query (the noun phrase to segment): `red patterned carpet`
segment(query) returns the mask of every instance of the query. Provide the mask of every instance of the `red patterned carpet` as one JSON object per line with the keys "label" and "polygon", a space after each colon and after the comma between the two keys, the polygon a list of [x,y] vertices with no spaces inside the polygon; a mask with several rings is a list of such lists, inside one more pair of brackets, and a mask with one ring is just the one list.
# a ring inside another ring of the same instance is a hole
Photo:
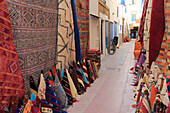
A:
{"label": "red patterned carpet", "polygon": [[20,68],[16,51],[13,41],[13,37],[9,12],[7,7],[6,0],[0,0],[0,40],[0,113],[3,113],[3,110],[6,106],[8,109],[9,103],[10,102],[14,103],[13,104],[13,108],[16,109],[16,106],[20,97],[21,97],[25,94],[24,89],[24,83]]}

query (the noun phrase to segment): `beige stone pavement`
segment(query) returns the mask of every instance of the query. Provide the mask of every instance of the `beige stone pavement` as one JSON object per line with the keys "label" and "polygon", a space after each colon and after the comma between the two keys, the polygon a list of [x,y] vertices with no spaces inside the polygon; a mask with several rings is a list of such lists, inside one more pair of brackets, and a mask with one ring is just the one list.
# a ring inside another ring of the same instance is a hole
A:
{"label": "beige stone pavement", "polygon": [[123,43],[120,48],[121,49],[117,49],[116,53],[113,55],[109,55],[103,58],[102,61],[102,65],[100,70],[99,73],[100,78],[95,81],[87,91],[85,94],[80,96],[79,98],[79,102],[74,104],[72,108],[70,108],[71,113],[133,113],[136,111],[130,106],[135,103],[132,99],[134,96],[133,89],[134,89],[130,84],[132,83],[133,75],[130,74],[130,70],[129,70],[134,64],[135,63],[133,55],[134,44],[134,40],[130,41],[132,42],[127,43]]}

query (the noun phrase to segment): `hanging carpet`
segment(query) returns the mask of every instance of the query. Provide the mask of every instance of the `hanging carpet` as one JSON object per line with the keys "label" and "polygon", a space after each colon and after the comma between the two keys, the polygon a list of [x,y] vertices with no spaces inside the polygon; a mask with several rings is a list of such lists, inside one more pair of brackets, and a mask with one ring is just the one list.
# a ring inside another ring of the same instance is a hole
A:
{"label": "hanging carpet", "polygon": [[[4,108],[8,108],[10,101],[15,105],[19,102],[19,98],[21,98],[24,94],[25,93],[24,88],[24,83],[20,68],[16,51],[13,41],[13,37],[11,23],[7,6],[6,1],[7,0],[1,0],[0,3],[0,8],[1,6],[0,13],[0,113],[3,113],[4,109]],[[12,110],[16,110],[16,106],[11,106],[15,109]]]}
{"label": "hanging carpet", "polygon": [[58,30],[57,34],[58,33],[57,52],[57,68],[61,69],[62,68],[66,65],[68,66],[68,63],[71,61],[75,60],[75,47],[73,27],[73,22],[71,6],[70,0],[58,0]]}
{"label": "hanging carpet", "polygon": [[156,58],[157,58],[161,43],[163,38],[164,32],[165,23],[164,12],[164,1],[162,0],[153,0],[152,3],[151,19],[150,31],[149,42],[149,66],[151,66],[152,62],[156,60]]}
{"label": "hanging carpet", "polygon": [[145,21],[147,10],[149,0],[145,0],[144,3],[142,15],[140,23],[138,36],[139,36],[141,44],[143,45],[143,42],[144,30]]}
{"label": "hanging carpet", "polygon": [[7,0],[7,4],[9,11],[10,16],[12,23],[13,34],[14,42],[16,49],[21,69],[21,71],[25,81],[25,87],[27,92],[29,88],[29,78],[32,74],[36,85],[42,69],[45,77],[47,77],[49,69],[49,68],[53,66],[55,61],[56,34],[57,10],[57,0]]}
{"label": "hanging carpet", "polygon": [[89,0],[75,0],[76,2],[76,9],[78,22],[79,30],[80,38],[81,54],[81,59],[83,59],[87,57],[87,53],[89,48]]}
{"label": "hanging carpet", "polygon": [[79,31],[77,18],[76,5],[75,0],[71,0],[71,4],[73,17],[74,31],[75,36],[74,34],[75,44],[76,58],[76,60],[77,62],[81,60],[81,53],[80,40],[80,36]]}
{"label": "hanging carpet", "polygon": [[165,65],[169,65],[167,63],[167,59],[169,55],[168,54],[168,49],[169,43],[168,45],[169,37],[168,39],[169,35],[168,37],[169,33],[169,29],[168,25],[169,27],[170,12],[170,1],[166,1],[164,4],[165,14],[165,30],[163,38],[161,45],[161,47],[159,51],[159,54],[155,62],[155,64],[159,66],[159,68],[160,68],[165,72],[167,72],[167,66]]}

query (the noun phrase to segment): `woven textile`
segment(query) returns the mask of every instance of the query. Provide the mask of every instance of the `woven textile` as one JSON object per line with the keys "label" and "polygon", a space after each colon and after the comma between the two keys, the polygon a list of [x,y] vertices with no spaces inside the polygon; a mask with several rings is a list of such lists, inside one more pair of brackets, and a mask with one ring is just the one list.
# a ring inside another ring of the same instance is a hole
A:
{"label": "woven textile", "polygon": [[169,102],[167,109],[167,113],[169,113],[170,111],[170,104]]}
{"label": "woven textile", "polygon": [[138,35],[140,39],[141,44],[143,45],[143,42],[144,30],[145,19],[147,10],[149,0],[145,0],[144,3],[142,15],[140,23],[139,31]]}
{"label": "woven textile", "polygon": [[94,71],[93,71],[95,75],[96,78],[99,78],[98,70],[95,62],[92,62],[92,64]]}
{"label": "woven textile", "polygon": [[166,107],[167,105],[168,107],[169,99],[167,91],[166,80],[164,80],[163,86],[161,92],[160,93],[160,97],[164,105],[165,103]]}
{"label": "woven textile", "polygon": [[38,96],[41,100],[42,98],[40,97],[43,97],[44,100],[45,98],[46,84],[42,73],[40,76],[40,83],[38,89]]}
{"label": "woven textile", "polygon": [[38,88],[36,86],[34,82],[34,80],[32,76],[30,76],[30,95],[33,93],[35,96],[35,98],[38,94]]}
{"label": "woven textile", "polygon": [[70,65],[69,69],[71,77],[77,90],[78,95],[79,94],[82,94],[83,92],[83,91],[80,87],[80,85],[78,81],[78,77],[76,71],[76,63],[74,61],[70,63]]}
{"label": "woven textile", "polygon": [[54,82],[53,77],[51,72],[49,71],[48,75],[48,79],[51,86],[53,87]]}
{"label": "woven textile", "polygon": [[165,33],[162,41],[161,48],[159,52],[159,54],[155,62],[155,64],[159,66],[161,69],[165,68],[166,64],[166,57],[167,59],[166,54],[167,54],[166,49],[166,43],[167,37],[166,39]]}
{"label": "woven textile", "polygon": [[46,91],[45,96],[46,94],[46,99],[49,104],[52,108],[53,109],[53,113],[61,113],[61,107],[60,109],[61,105],[60,100],[59,100],[54,91],[51,85],[50,84],[49,80],[48,79],[44,80],[46,81]]}
{"label": "woven textile", "polygon": [[163,38],[164,32],[165,23],[164,12],[164,1],[162,0],[153,0],[152,3],[151,19],[150,31],[149,42],[149,66],[151,66],[152,62],[155,61],[156,57],[157,58],[161,43]]}
{"label": "woven textile", "polygon": [[67,76],[70,87],[70,90],[73,98],[76,99],[78,98],[78,95],[77,90],[70,75],[67,69],[66,70]]}
{"label": "woven textile", "polygon": [[82,80],[85,86],[85,89],[90,86],[88,81],[87,80],[87,79],[83,71],[79,62],[77,64],[76,72],[78,76],[78,78]]}
{"label": "woven textile", "polygon": [[76,2],[76,6],[77,16],[79,29],[80,37],[81,53],[81,59],[83,59],[87,57],[87,54],[89,46],[89,0],[75,0]]}
{"label": "woven textile", "polygon": [[138,64],[140,66],[144,64],[146,59],[146,55],[142,53],[140,56]]}
{"label": "woven textile", "polygon": [[64,90],[62,86],[61,87],[61,83],[58,78],[57,73],[55,73],[55,78],[53,88],[55,93],[60,100],[61,102],[61,108],[64,109],[62,108],[67,108],[68,106],[67,107],[68,103],[68,99]]}
{"label": "woven textile", "polygon": [[70,87],[69,81],[67,75],[66,71],[64,68],[64,73],[62,70],[63,74],[63,75],[61,83],[66,94],[68,98],[68,104],[71,105],[73,104],[73,99]]}
{"label": "woven textile", "polygon": [[168,94],[169,100],[170,102],[170,77],[169,75],[166,79],[166,83]]}
{"label": "woven textile", "polygon": [[88,60],[92,60],[92,61],[97,63],[97,67],[99,71],[101,64],[101,54],[99,49],[89,49],[87,54],[87,58]]}
{"label": "woven textile", "polygon": [[4,113],[3,112],[4,108],[7,107],[8,109],[9,101],[10,101],[14,103],[14,105],[17,105],[18,102],[20,97],[22,97],[24,94],[24,83],[19,64],[18,59],[13,41],[13,36],[12,32],[11,23],[9,15],[8,9],[6,6],[6,0],[1,0],[0,3],[0,8],[1,6],[0,13],[0,112]]}
{"label": "woven textile", "polygon": [[74,23],[73,21],[74,27],[74,31],[75,37],[74,35],[75,43],[76,57],[76,61],[80,61],[81,59],[81,51],[80,42],[80,38],[78,24],[77,18],[76,5],[75,0],[71,0],[72,11],[73,15],[73,19]]}
{"label": "woven textile", "polygon": [[166,69],[167,75],[168,76],[170,77],[170,68],[169,70],[170,66],[170,33],[169,28],[170,18],[170,8],[169,10],[170,6],[170,1],[169,0],[165,2],[167,3],[164,5],[166,5],[165,8],[166,12],[165,10],[166,16],[166,21],[167,19],[166,24],[166,28],[169,30],[165,31],[167,32],[167,41],[166,45],[167,43],[166,47],[167,49],[166,48],[167,52],[167,57],[166,55],[167,59],[166,67],[167,71]]}
{"label": "woven textile", "polygon": [[48,103],[45,99],[41,99],[41,112],[44,113],[53,113],[53,111],[51,107],[50,107]]}
{"label": "woven textile", "polygon": [[31,101],[29,99],[24,109],[23,113],[30,113],[31,111]]}
{"label": "woven textile", "polygon": [[150,106],[148,101],[144,96],[141,106],[142,113],[151,113]]}
{"label": "woven textile", "polygon": [[150,100],[151,106],[151,110],[153,110],[154,100],[155,102],[156,96],[156,90],[154,85],[152,85],[151,88],[151,93],[150,97],[151,95]]}
{"label": "woven textile", "polygon": [[167,67],[166,65],[170,64],[168,63],[170,60],[168,60],[169,55],[167,54],[169,54],[168,50],[169,42],[168,44],[169,40],[169,30],[168,25],[169,27],[170,13],[170,1],[165,1],[164,5],[165,15],[165,30],[164,35],[161,46],[158,57],[155,62],[155,64],[159,66],[164,72],[167,72]]}
{"label": "woven textile", "polygon": [[73,22],[71,6],[70,0],[59,0],[58,3],[58,21],[59,19],[58,24],[58,35],[57,50],[58,48],[57,55],[57,60],[58,64],[57,67],[61,69],[62,68],[66,65],[68,65],[69,62],[73,60],[75,60],[75,44],[74,39],[73,26]]}
{"label": "woven textile", "polygon": [[92,71],[91,61],[90,60],[86,60],[86,64],[87,68],[88,76],[90,83],[93,83],[95,79],[94,76],[93,69]]}
{"label": "woven textile", "polygon": [[35,101],[32,101],[33,107],[32,105],[31,112],[34,113],[41,113],[38,107],[39,106],[37,106]]}
{"label": "woven textile", "polygon": [[81,66],[84,73],[89,83],[89,81],[88,75],[87,68],[86,64],[85,59],[81,62]]}
{"label": "woven textile", "polygon": [[136,39],[135,43],[134,52],[134,57],[136,60],[139,56],[142,49],[142,46],[140,42],[140,39]]}
{"label": "woven textile", "polygon": [[32,93],[30,99],[31,103],[36,100],[34,93]]}
{"label": "woven textile", "polygon": [[92,61],[90,60],[91,69],[93,76],[92,76],[95,81],[96,77],[93,65],[92,66]]}
{"label": "woven textile", "polygon": [[36,84],[40,74],[41,70],[43,70],[45,76],[49,75],[48,74],[49,68],[54,65],[55,59],[56,36],[56,29],[57,7],[57,0],[8,0],[7,5],[9,9],[10,16],[12,23],[14,42],[17,52],[22,73],[25,81],[25,84],[26,92],[29,88],[29,76],[31,76],[32,75],[34,79]]}

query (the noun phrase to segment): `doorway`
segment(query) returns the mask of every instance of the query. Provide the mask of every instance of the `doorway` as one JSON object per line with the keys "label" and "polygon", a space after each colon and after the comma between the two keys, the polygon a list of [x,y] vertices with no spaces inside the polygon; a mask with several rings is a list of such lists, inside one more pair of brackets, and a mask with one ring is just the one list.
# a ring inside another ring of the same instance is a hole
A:
{"label": "doorway", "polygon": [[103,54],[103,20],[101,20],[101,54]]}

